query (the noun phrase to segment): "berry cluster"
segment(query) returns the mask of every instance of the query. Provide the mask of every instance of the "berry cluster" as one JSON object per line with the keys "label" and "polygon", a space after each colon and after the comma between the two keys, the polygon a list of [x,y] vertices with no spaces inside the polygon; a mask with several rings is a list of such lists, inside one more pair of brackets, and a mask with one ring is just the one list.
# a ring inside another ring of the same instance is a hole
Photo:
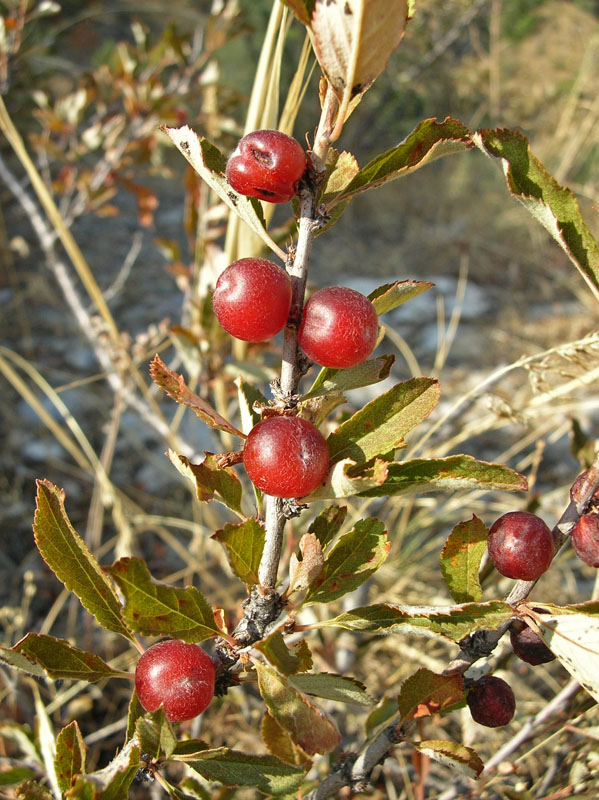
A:
{"label": "berry cluster", "polygon": [[[245,445],[243,459],[247,473],[254,484],[268,495],[286,498],[306,496],[321,483],[329,467],[329,452],[325,439],[314,425],[298,417],[271,417],[260,422],[250,433]],[[292,301],[292,283],[286,271],[275,263],[262,258],[242,258],[226,268],[218,279],[213,297],[213,310],[220,324],[232,336],[248,342],[263,342],[278,334],[288,322]],[[323,367],[348,368],[358,365],[372,354],[378,338],[378,316],[371,301],[359,292],[345,287],[329,287],[315,292],[305,305],[299,324],[298,343],[308,358]],[[262,130],[243,136],[227,162],[226,176],[231,187],[241,194],[274,203],[287,202],[297,193],[308,166],[307,155],[296,140],[278,131]]]}

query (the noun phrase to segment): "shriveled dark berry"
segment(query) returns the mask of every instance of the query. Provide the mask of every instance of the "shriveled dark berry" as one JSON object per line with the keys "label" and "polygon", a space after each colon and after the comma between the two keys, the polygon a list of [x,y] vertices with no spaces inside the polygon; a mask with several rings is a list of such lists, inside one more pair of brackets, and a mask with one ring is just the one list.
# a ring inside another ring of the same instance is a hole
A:
{"label": "shriveled dark berry", "polygon": [[514,653],[522,660],[532,665],[537,665],[555,660],[555,656],[545,643],[540,635],[530,627],[520,620],[516,620],[512,625],[510,632],[510,639]]}
{"label": "shriveled dark berry", "polygon": [[501,727],[507,725],[513,717],[515,710],[515,699],[514,694],[507,682],[500,678],[492,675],[486,675],[472,683],[468,691],[467,702],[473,720],[487,727]]}

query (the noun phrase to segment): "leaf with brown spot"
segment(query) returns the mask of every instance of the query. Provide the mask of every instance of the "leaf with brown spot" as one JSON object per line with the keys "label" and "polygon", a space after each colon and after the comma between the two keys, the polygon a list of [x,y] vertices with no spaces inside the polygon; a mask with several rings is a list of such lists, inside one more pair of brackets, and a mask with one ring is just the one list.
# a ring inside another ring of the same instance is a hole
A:
{"label": "leaf with brown spot", "polygon": [[454,600],[459,603],[480,601],[482,594],[482,590],[478,576],[481,560],[487,548],[488,530],[482,521],[473,515],[471,520],[459,523],[454,528],[445,543],[440,555],[440,562],[442,574]]}
{"label": "leaf with brown spot", "polygon": [[425,668],[421,668],[403,682],[398,699],[398,706],[402,719],[402,724],[408,720],[432,715],[458,703],[464,699],[463,678],[461,674],[439,675]]}

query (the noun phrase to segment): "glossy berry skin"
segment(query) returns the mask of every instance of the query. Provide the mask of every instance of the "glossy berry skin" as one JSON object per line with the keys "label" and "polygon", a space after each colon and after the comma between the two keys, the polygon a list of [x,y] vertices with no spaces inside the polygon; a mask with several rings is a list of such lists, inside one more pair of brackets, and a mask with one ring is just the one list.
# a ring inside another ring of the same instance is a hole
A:
{"label": "glossy berry skin", "polygon": [[378,334],[378,318],[375,308],[368,298],[353,289],[342,287],[331,287],[318,290],[310,297],[305,306],[299,332],[299,344],[303,351],[312,360],[323,367],[348,368],[357,365],[368,358],[374,350]]}
{"label": "glossy berry skin", "polygon": [[503,575],[510,578],[531,581],[540,577],[549,567],[554,555],[554,544],[551,531],[542,519],[529,512],[510,512],[497,519],[490,529],[488,540],[488,552],[498,571]]}
{"label": "glossy berry skin", "polygon": [[588,565],[595,568],[599,567],[599,513],[592,512],[581,516],[575,525],[571,533],[572,544],[578,557]]}
{"label": "glossy berry skin", "polygon": [[540,635],[522,621],[518,620],[512,624],[510,632],[510,639],[513,650],[517,657],[526,662],[534,666],[555,660],[555,656],[545,643]]}
{"label": "glossy berry skin", "polygon": [[495,676],[487,675],[473,682],[467,696],[467,704],[474,721],[487,727],[499,727],[507,725],[513,717],[515,710],[515,698],[512,690],[505,680]]}
{"label": "glossy berry skin", "polygon": [[138,662],[135,675],[135,687],[139,701],[146,711],[154,711],[162,705],[169,720],[177,722],[193,718],[203,712],[211,701],[214,694],[215,674],[214,664],[206,652],[197,645],[175,640],[166,640],[151,646],[141,657]]}
{"label": "glossy berry skin", "polygon": [[270,496],[285,498],[303,497],[317,488],[324,478],[328,470],[330,455],[326,440],[317,428],[311,423],[299,417],[276,416],[268,418],[258,423],[250,432],[246,441],[243,453],[243,460],[247,473],[254,485]]}
{"label": "glossy berry skin", "polygon": [[285,325],[289,314],[292,296],[291,281],[286,271],[275,263],[262,258],[243,258],[231,264],[223,271],[218,279],[212,301],[215,314],[222,327],[230,334],[239,339],[250,342],[259,342],[268,340],[280,332]]}
{"label": "glossy berry skin", "polygon": [[307,163],[306,154],[298,141],[284,133],[274,130],[257,130],[243,137],[227,161],[226,170],[226,177],[232,188],[242,195],[255,197],[271,203],[286,203],[296,194],[299,181],[306,169]]}

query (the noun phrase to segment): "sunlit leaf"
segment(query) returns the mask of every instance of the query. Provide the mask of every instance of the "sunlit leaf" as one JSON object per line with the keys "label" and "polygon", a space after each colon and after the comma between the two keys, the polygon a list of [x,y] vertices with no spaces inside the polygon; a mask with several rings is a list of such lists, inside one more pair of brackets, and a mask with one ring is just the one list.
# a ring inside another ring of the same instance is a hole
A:
{"label": "sunlit leaf", "polygon": [[314,533],[318,539],[323,550],[334,538],[338,534],[342,527],[347,515],[347,506],[343,506],[331,505],[322,510],[317,517],[313,520],[308,529],[308,533]]}
{"label": "sunlit leaf", "polygon": [[263,524],[256,519],[250,518],[239,524],[227,524],[223,529],[216,532],[212,537],[224,545],[231,568],[236,576],[249,585],[257,585],[259,581],[258,572],[265,542],[265,530]]}
{"label": "sunlit leaf", "polygon": [[[7,663],[11,663],[10,654],[17,653],[23,656],[29,661],[31,666],[38,665],[48,677],[54,680],[59,679],[70,679],[94,682],[108,677],[119,676],[123,677],[128,674],[111,668],[105,661],[95,654],[81,649],[72,645],[66,640],[43,634],[29,633],[11,648],[3,651],[2,656]],[[16,663],[10,665],[19,667]]]}
{"label": "sunlit leaf", "polygon": [[380,316],[387,313],[409,300],[423,293],[433,287],[434,283],[426,281],[403,280],[405,281],[396,281],[379,287],[368,295],[375,308],[376,312]]}
{"label": "sunlit leaf", "polygon": [[294,743],[289,735],[267,711],[263,718],[260,730],[262,741],[270,753],[284,762],[290,764],[309,764],[309,757]]}
{"label": "sunlit leaf", "polygon": [[389,355],[362,362],[354,367],[346,369],[323,368],[320,372],[309,391],[302,398],[302,402],[315,397],[338,393],[375,384],[387,378],[395,359],[393,355]]}
{"label": "sunlit leaf", "polygon": [[434,740],[410,742],[420,753],[471,778],[478,778],[484,769],[484,764],[476,752],[471,748],[452,741]]}
{"label": "sunlit leaf", "polygon": [[171,461],[180,473],[194,484],[197,498],[202,502],[208,502],[215,499],[240,515],[242,514],[241,506],[243,489],[241,483],[234,470],[230,467],[220,467],[214,454],[206,452],[204,460],[199,464],[193,464],[183,455],[177,454],[169,449],[168,454]]}
{"label": "sunlit leaf", "polygon": [[63,793],[72,787],[75,776],[85,772],[86,748],[76,719],[59,732],[56,742],[55,771],[59,787]]}
{"label": "sunlit leaf", "polygon": [[203,751],[199,756],[187,761],[188,766],[210,781],[214,781],[229,786],[254,787],[267,795],[278,796],[295,792],[302,783],[305,776],[305,768],[286,763],[271,755],[252,755],[222,747],[211,750]]}
{"label": "sunlit leaf", "polygon": [[290,683],[302,693],[333,701],[364,706],[374,705],[375,701],[367,692],[365,686],[357,680],[353,678],[335,674],[334,673],[306,673],[294,674],[290,679]]}
{"label": "sunlit leaf", "polygon": [[435,714],[455,704],[464,698],[462,673],[455,673],[448,675],[437,674],[425,668],[421,668],[409,677],[402,683],[398,700],[398,708],[402,718],[402,723],[412,719]]}
{"label": "sunlit leaf", "polygon": [[478,576],[481,560],[487,548],[488,530],[482,521],[473,515],[471,520],[459,523],[454,528],[445,543],[440,556],[441,571],[453,598],[458,603],[479,601],[483,595]]}
{"label": "sunlit leaf", "polygon": [[129,788],[139,768],[145,765],[140,759],[141,753],[139,746],[132,739],[106,767],[86,775],[80,775],[76,778],[75,783],[64,795],[66,800],[122,800],[127,797]]}
{"label": "sunlit leaf", "polygon": [[169,758],[174,751],[177,743],[177,737],[162,707],[155,711],[146,713],[136,721],[136,731],[142,752],[150,756],[155,760],[161,757]]}
{"label": "sunlit leaf", "polygon": [[124,619],[121,606],[113,587],[95,558],[83,540],[74,530],[68,518],[64,505],[65,493],[47,480],[38,481],[37,504],[34,521],[34,534],[36,543],[41,554],[48,565],[69,591],[73,592],[79,599],[83,606],[94,616],[100,625],[131,640],[133,636]]}

